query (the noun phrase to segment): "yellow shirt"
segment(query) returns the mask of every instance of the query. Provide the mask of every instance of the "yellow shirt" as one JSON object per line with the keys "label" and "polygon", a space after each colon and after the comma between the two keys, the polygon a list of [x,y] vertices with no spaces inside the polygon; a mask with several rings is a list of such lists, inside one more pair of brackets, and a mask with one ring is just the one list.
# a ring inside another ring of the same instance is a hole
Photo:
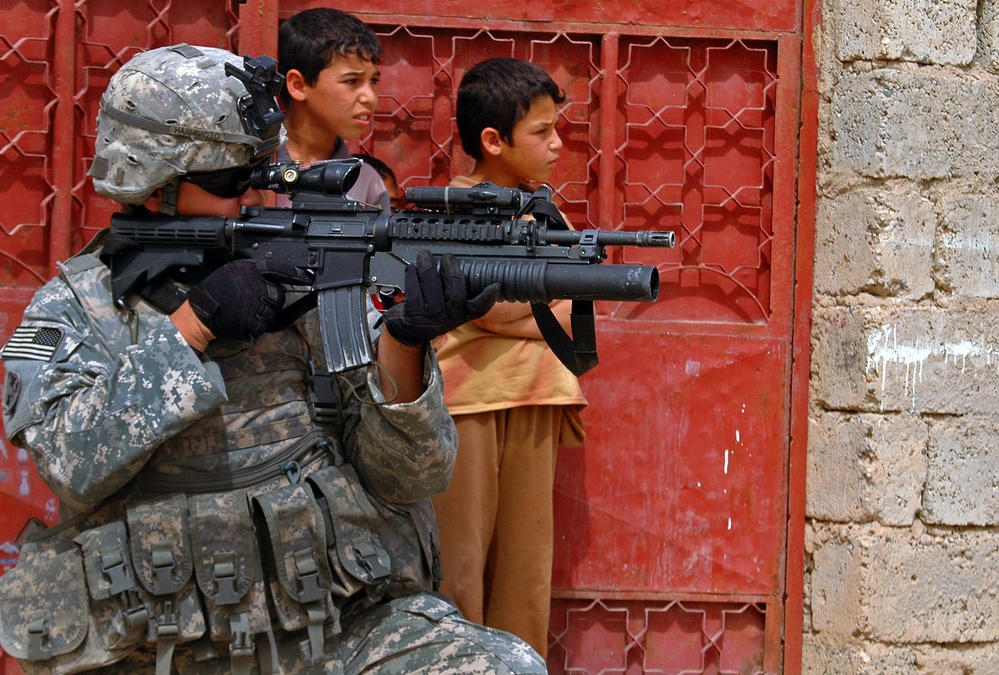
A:
{"label": "yellow shirt", "polygon": [[[445,403],[452,414],[469,414],[528,405],[564,405],[579,408],[587,404],[577,379],[557,358],[545,342],[534,320],[529,303],[499,302],[482,318],[465,324],[438,339],[434,344],[443,374]],[[568,330],[571,302],[555,301],[551,306],[560,323]],[[471,187],[474,183],[466,177],[456,177],[451,182],[451,187]]]}

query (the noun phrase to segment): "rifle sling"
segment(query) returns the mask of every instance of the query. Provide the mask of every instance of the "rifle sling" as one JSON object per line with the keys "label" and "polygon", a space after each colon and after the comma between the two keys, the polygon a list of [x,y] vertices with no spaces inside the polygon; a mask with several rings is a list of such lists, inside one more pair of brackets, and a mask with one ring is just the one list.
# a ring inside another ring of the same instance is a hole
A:
{"label": "rifle sling", "polygon": [[318,295],[314,291],[301,297],[287,305],[278,312],[275,320],[268,330],[268,332],[277,332],[291,325],[308,311],[316,307],[318,303]]}
{"label": "rifle sling", "polygon": [[595,324],[592,301],[573,300],[571,314],[572,338],[563,328],[548,305],[541,303],[532,303],[532,312],[541,333],[549,347],[561,362],[577,377],[589,371],[598,364],[596,345]]}

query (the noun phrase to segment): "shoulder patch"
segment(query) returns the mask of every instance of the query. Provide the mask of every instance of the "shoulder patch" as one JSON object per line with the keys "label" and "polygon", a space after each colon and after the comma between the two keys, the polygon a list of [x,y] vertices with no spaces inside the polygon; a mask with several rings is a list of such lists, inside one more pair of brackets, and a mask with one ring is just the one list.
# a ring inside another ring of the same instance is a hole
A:
{"label": "shoulder patch", "polygon": [[56,351],[63,337],[63,332],[57,328],[51,327],[25,326],[18,326],[7,343],[0,352],[0,356],[4,359],[22,359],[42,361],[49,361]]}
{"label": "shoulder patch", "polygon": [[7,371],[3,397],[3,410],[4,414],[11,415],[20,394],[20,378],[15,372]]}

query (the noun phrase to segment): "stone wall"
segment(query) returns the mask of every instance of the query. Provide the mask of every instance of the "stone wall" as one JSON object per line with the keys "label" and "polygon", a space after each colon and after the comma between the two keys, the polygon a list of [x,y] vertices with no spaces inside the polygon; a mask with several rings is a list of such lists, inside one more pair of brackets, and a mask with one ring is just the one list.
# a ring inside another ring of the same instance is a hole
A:
{"label": "stone wall", "polygon": [[819,68],[820,118],[806,529],[805,623],[803,673],[999,673],[999,264],[999,0],[823,0],[821,26],[812,26]]}

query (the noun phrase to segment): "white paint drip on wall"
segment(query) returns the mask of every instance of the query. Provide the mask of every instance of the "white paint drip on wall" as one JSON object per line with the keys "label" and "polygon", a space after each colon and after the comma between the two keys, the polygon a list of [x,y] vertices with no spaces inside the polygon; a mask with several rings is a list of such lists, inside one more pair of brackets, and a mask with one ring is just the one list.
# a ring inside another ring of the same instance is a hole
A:
{"label": "white paint drip on wall", "polygon": [[903,394],[911,396],[915,406],[916,386],[917,382],[921,382],[923,364],[932,352],[932,348],[922,346],[918,339],[915,345],[899,344],[894,326],[885,326],[878,330],[871,331],[868,337],[868,349],[867,372],[874,366],[881,372],[881,389],[883,394],[886,386],[888,365],[902,363],[905,367],[905,380]]}
{"label": "white paint drip on wall", "polygon": [[871,331],[868,336],[868,348],[867,371],[868,375],[874,367],[880,372],[882,395],[886,390],[889,366],[899,364],[904,365],[905,371],[903,395],[911,398],[913,409],[915,409],[917,385],[922,382],[923,367],[927,359],[933,356],[941,356],[946,362],[952,359],[954,364],[960,366],[962,373],[966,372],[968,356],[986,355],[991,363],[991,349],[973,341],[965,340],[932,344],[917,338],[915,343],[899,343],[896,326],[888,325]]}

